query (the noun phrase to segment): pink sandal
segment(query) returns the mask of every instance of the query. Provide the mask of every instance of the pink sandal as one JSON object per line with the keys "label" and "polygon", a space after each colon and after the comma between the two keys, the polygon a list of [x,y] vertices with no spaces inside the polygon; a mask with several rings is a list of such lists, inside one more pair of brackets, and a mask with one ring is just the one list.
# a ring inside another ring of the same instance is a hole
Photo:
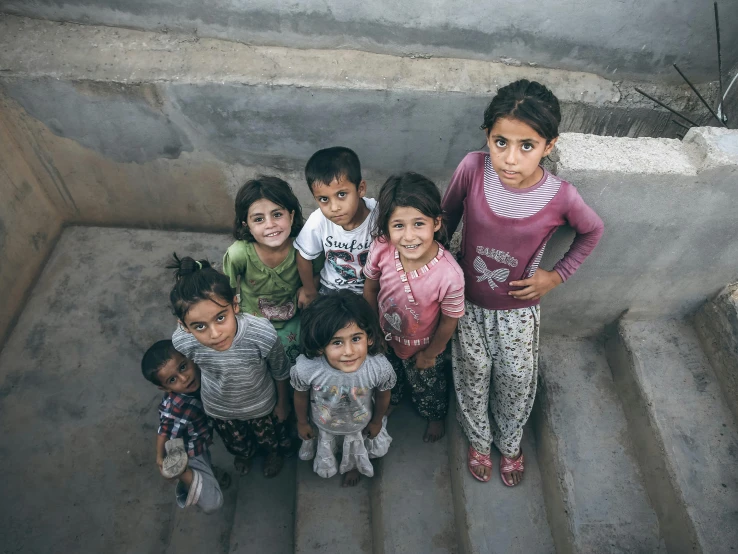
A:
{"label": "pink sandal", "polygon": [[510,473],[514,471],[522,473],[524,472],[524,457],[521,449],[520,455],[514,459],[507,458],[503,454],[500,461],[500,475],[503,482],[506,486],[511,487],[515,486],[515,483],[506,481],[505,473]]}
{"label": "pink sandal", "polygon": [[473,470],[474,467],[482,466],[492,469],[492,463],[489,454],[485,455],[478,453],[470,444],[468,452],[468,467],[473,477],[482,482],[488,482],[491,477],[491,473],[485,478],[478,476]]}

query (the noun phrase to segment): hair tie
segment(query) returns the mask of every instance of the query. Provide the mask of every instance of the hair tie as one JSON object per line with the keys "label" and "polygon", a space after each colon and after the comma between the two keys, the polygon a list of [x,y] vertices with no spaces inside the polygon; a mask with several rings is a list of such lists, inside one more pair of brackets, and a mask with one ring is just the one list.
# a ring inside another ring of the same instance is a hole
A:
{"label": "hair tie", "polygon": [[202,263],[199,261],[197,261],[195,262],[200,270],[204,269],[203,268]]}

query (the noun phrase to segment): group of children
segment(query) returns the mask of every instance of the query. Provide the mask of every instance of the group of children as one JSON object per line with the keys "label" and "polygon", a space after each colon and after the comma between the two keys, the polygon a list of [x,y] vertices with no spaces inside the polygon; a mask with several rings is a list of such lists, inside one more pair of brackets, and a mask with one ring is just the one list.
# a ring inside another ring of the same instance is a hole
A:
{"label": "group of children", "polygon": [[[492,469],[490,452],[493,442],[501,453],[499,472],[505,485],[514,486],[522,479],[525,460],[519,444],[536,395],[540,297],[569,278],[595,247],[603,232],[603,223],[570,184],[549,173],[539,164],[557,142],[560,111],[556,97],[542,84],[521,80],[500,89],[485,110],[483,125],[490,152],[471,152],[461,161],[443,198],[435,184],[416,172],[391,176],[380,189],[378,200],[368,198],[357,155],[348,148],[336,147],[318,151],[307,161],[306,181],[319,208],[305,221],[298,201],[287,182],[275,177],[260,177],[243,185],[235,200],[234,241],[225,254],[222,274],[204,260],[174,257],[175,283],[169,299],[179,324],[171,339],[153,344],[142,360],[143,375],[164,391],[156,447],[157,462],[164,477],[176,480],[179,506],[199,505],[206,512],[219,508],[227,475],[213,470],[207,450],[215,427],[241,474],[248,472],[255,452],[265,452],[263,475],[275,477],[292,448],[291,429],[302,439],[299,458],[313,461],[314,470],[324,478],[342,473],[344,487],[374,473],[370,459],[386,455],[392,440],[386,429],[387,417],[406,389],[417,412],[428,421],[423,440],[432,443],[444,436],[449,399],[445,355],[449,342],[458,419],[469,441],[468,468],[477,480],[489,481]],[[538,267],[547,243],[557,227],[567,222],[577,232],[572,246],[551,272]],[[446,247],[463,217],[461,246],[456,258]]]}

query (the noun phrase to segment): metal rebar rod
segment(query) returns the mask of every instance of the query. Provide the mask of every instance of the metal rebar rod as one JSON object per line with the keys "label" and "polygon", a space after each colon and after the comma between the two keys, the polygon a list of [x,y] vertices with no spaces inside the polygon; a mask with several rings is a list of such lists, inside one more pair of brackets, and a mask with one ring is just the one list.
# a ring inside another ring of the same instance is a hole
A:
{"label": "metal rebar rod", "polygon": [[681,127],[685,129],[690,129],[691,127],[687,125],[685,125],[674,119],[671,120],[671,121]]}
{"label": "metal rebar rod", "polygon": [[674,114],[688,122],[694,126],[699,126],[698,124],[688,118],[662,102],[644,92],[637,87],[634,87],[635,90],[642,95]]}
{"label": "metal rebar rod", "polygon": [[716,31],[717,47],[718,74],[719,92],[718,110],[722,112],[723,94],[722,72],[721,53],[720,32],[719,23],[718,5],[716,0],[714,3],[714,10]]}
{"label": "metal rebar rod", "polygon": [[678,67],[674,62],[673,66],[680,75],[690,87],[704,105],[712,115],[722,126],[727,127],[725,123],[717,116],[710,106],[687,78]]}

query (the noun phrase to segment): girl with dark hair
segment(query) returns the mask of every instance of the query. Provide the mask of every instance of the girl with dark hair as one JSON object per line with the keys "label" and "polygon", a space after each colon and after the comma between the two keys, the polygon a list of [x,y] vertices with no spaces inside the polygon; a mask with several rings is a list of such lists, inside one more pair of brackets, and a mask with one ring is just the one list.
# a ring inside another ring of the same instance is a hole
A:
{"label": "girl with dark hair", "polygon": [[447,237],[442,215],[440,194],[434,183],[414,172],[390,177],[381,188],[378,200],[375,240],[370,249],[364,270],[365,278],[364,296],[379,314],[383,332],[390,345],[389,357],[398,376],[397,384],[392,392],[392,406],[400,402],[405,384],[410,388],[412,401],[417,411],[428,421],[423,441],[434,442],[443,437],[448,406],[447,381],[442,355],[456,327],[458,319],[464,314],[464,276],[456,261],[442,244]]}
{"label": "girl with dark hair", "polygon": [[288,394],[289,362],[273,325],[266,319],[241,312],[228,277],[212,268],[207,260],[195,260],[189,257],[180,259],[175,254],[172,263],[166,267],[175,269],[176,282],[170,294],[171,305],[179,324],[172,337],[174,348],[188,359],[194,360],[201,370],[201,398],[206,414],[213,418],[215,427],[229,452],[235,456],[235,467],[242,475],[249,471],[252,459],[258,448],[266,453],[263,471],[265,477],[275,477],[283,466],[283,456],[290,448],[290,441],[284,424],[290,409]]}
{"label": "girl with dark hair", "polygon": [[[339,471],[343,476],[343,486],[355,486],[362,475],[373,477],[373,468],[369,458],[377,458],[385,455],[392,440],[386,430],[386,412],[396,377],[391,365],[383,355],[386,349],[376,314],[363,298],[348,290],[341,290],[332,294],[319,296],[303,313],[303,333],[301,339],[303,353],[291,371],[291,383],[295,391],[294,400],[299,436],[304,440],[299,457],[304,460],[314,459],[313,468],[321,477],[330,478]],[[342,448],[342,458],[339,466],[333,453]],[[310,421],[318,428],[316,448],[316,436]],[[310,404],[311,410],[310,419],[307,412]]]}
{"label": "girl with dark hair", "polygon": [[[448,219],[449,233],[453,234],[463,215],[462,243],[458,259],[466,279],[465,315],[460,319],[453,345],[453,377],[459,408],[457,416],[469,441],[468,467],[476,479],[485,482],[491,478],[491,443],[495,443],[501,453],[500,474],[504,485],[515,486],[522,480],[525,460],[520,447],[524,425],[529,417],[535,397],[537,381],[540,298],[570,277],[596,246],[603,232],[603,223],[571,184],[551,174],[540,165],[542,158],[551,152],[556,144],[561,116],[558,100],[548,88],[536,82],[520,80],[501,88],[485,110],[483,127],[490,152],[471,152],[460,163],[444,196],[443,209]],[[547,243],[557,228],[566,222],[575,230],[576,236],[568,252],[548,271],[538,267]]]}
{"label": "girl with dark hair", "polygon": [[[262,176],[244,183],[236,196],[233,235],[236,240],[228,249],[223,260],[223,270],[230,279],[230,285],[237,290],[241,311],[269,319],[275,327],[292,365],[299,352],[299,337],[300,323],[297,311],[297,295],[302,284],[298,272],[293,241],[303,227],[304,222],[300,205],[288,183],[276,177]],[[322,260],[317,260],[314,266],[319,274]]]}

